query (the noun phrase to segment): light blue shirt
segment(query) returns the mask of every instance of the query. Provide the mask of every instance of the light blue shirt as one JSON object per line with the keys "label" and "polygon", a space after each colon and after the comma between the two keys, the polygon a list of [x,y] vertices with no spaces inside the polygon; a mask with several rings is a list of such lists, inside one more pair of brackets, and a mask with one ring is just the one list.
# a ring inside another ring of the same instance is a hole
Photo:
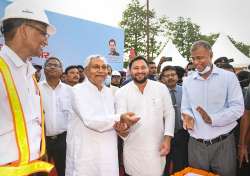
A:
{"label": "light blue shirt", "polygon": [[[231,72],[218,68],[213,64],[213,69],[209,77],[205,80],[196,72],[185,79],[183,83],[183,90],[181,110],[182,113],[186,113],[194,117],[195,122],[194,129],[189,131],[190,135],[195,138],[199,138],[207,140],[215,138],[223,134],[230,132],[237,124],[236,120],[240,118],[244,111],[244,104],[242,92],[240,87],[239,82],[235,74]],[[201,106],[208,114],[211,118],[212,124],[205,123],[200,115],[196,110],[197,106]]]}

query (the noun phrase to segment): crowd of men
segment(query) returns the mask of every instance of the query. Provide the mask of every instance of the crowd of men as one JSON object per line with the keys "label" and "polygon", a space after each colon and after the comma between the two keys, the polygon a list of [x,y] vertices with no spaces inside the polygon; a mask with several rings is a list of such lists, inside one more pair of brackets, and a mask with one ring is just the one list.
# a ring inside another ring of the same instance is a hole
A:
{"label": "crowd of men", "polygon": [[[250,116],[250,104],[249,71],[241,71],[236,73],[229,60],[225,57],[218,59],[212,64],[213,53],[209,43],[201,40],[193,43],[190,51],[191,55],[190,62],[185,69],[178,66],[160,66],[166,61],[166,57],[162,57],[158,65],[153,62],[149,62],[142,56],[137,56],[130,61],[126,75],[122,71],[113,70],[104,57],[99,55],[91,55],[83,61],[83,65],[71,65],[64,69],[60,58],[54,57],[48,58],[43,66],[32,66],[29,60],[30,57],[41,55],[43,47],[48,46],[48,37],[55,32],[55,28],[50,24],[44,11],[32,5],[23,4],[16,0],[6,8],[4,17],[1,21],[1,31],[5,39],[5,43],[0,52],[0,99],[0,175],[8,176],[19,175],[27,175],[40,176],[50,172],[53,166],[49,162],[54,162],[58,176],[163,176],[172,174],[182,170],[187,166],[208,171],[223,176],[250,175],[250,169],[248,155]],[[41,80],[41,70],[44,71],[45,78]],[[47,157],[44,159],[45,149]]]}

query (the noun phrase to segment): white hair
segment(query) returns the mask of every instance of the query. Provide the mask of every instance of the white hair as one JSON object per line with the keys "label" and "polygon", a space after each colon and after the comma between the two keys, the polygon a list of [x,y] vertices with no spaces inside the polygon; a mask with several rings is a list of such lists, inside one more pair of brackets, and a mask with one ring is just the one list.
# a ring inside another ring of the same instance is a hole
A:
{"label": "white hair", "polygon": [[107,62],[105,58],[103,56],[99,55],[91,55],[87,57],[84,62],[83,67],[86,68],[90,63],[93,59],[98,59],[102,60],[106,65],[107,63]]}

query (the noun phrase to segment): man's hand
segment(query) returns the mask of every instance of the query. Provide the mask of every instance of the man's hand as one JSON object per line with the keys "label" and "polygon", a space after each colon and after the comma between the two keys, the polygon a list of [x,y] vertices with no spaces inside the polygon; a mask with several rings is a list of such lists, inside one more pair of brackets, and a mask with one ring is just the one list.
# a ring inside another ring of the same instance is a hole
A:
{"label": "man's hand", "polygon": [[165,156],[169,154],[171,145],[171,137],[169,136],[164,136],[164,138],[160,146],[160,156]]}
{"label": "man's hand", "polygon": [[167,57],[161,57],[159,63],[160,64],[161,64],[167,61]]}
{"label": "man's hand", "polygon": [[139,121],[140,118],[136,116],[135,115],[135,114],[131,112],[127,112],[127,113],[122,114],[120,118],[120,122],[122,123],[126,123],[129,129],[129,127],[130,127]]}
{"label": "man's hand", "polygon": [[212,124],[212,121],[210,117],[207,113],[202,107],[198,106],[196,109],[200,114],[205,123],[210,124]]}
{"label": "man's hand", "polygon": [[183,119],[183,128],[186,130],[193,130],[194,126],[194,118],[191,116],[185,113],[182,113]]}
{"label": "man's hand", "polygon": [[244,160],[248,163],[249,162],[248,157],[247,145],[243,145],[239,144],[238,147],[238,153],[239,165],[240,169]]}
{"label": "man's hand", "polygon": [[129,128],[127,124],[126,123],[116,122],[113,127],[114,127],[114,128],[118,134],[119,136],[126,137],[129,133]]}

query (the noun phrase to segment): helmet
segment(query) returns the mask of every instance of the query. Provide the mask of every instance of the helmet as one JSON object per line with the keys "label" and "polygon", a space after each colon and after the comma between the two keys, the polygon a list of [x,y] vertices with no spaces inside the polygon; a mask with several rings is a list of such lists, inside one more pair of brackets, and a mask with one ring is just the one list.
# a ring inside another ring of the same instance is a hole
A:
{"label": "helmet", "polygon": [[56,31],[56,29],[54,26],[50,24],[47,16],[44,9],[43,9],[36,4],[30,2],[28,3],[24,1],[18,0],[16,0],[5,8],[5,11],[4,16],[1,20],[1,26],[4,20],[15,18],[19,18],[32,20],[44,23],[48,25],[47,28],[47,32],[49,35],[53,35]]}

